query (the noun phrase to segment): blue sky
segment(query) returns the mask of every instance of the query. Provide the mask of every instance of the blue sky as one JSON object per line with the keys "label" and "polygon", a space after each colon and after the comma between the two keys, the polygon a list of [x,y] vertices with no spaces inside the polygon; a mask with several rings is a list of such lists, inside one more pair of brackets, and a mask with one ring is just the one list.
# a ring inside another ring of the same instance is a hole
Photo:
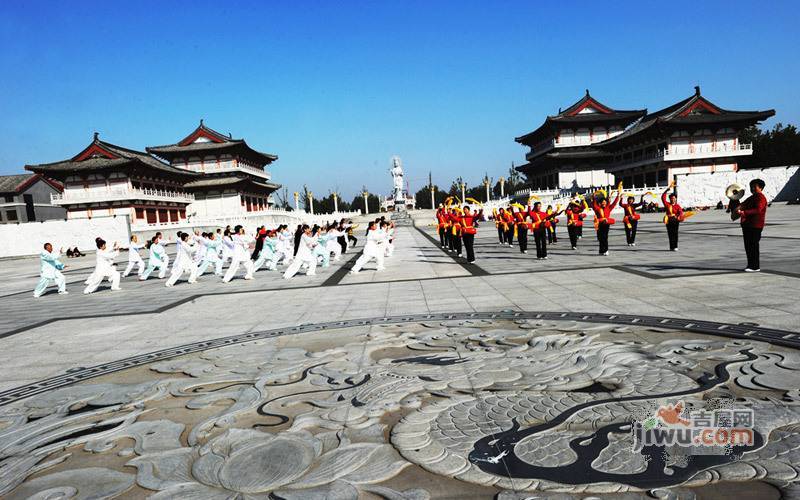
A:
{"label": "blue sky", "polygon": [[62,160],[82,150],[96,130],[104,140],[132,148],[175,142],[193,130],[201,117],[211,128],[245,138],[252,147],[281,157],[272,168],[274,179],[294,191],[305,183],[319,195],[336,188],[349,198],[364,184],[374,193],[390,191],[389,162],[392,155],[401,155],[413,191],[425,184],[430,170],[436,183],[447,184],[459,174],[473,185],[487,172],[495,178],[506,173],[513,160],[520,165],[526,151],[512,139],[539,126],[545,116],[571,104],[589,88],[594,96],[611,107],[659,109],[691,94],[699,83],[704,95],[722,107],[737,109],[776,109],[777,115],[766,126],[779,122],[800,124],[799,2],[512,2],[430,1],[364,2],[207,2],[203,1],[145,2],[51,2],[6,0],[0,3],[0,113],[0,173],[18,173],[25,164]]}

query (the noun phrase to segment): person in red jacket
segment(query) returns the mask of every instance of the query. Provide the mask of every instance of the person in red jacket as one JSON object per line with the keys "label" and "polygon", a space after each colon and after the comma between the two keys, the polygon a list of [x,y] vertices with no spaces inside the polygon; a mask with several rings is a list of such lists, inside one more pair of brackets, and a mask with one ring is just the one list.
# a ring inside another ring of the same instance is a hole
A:
{"label": "person in red jacket", "polygon": [[743,271],[748,272],[760,272],[760,248],[759,248],[761,236],[765,223],[765,218],[767,206],[767,202],[766,198],[762,192],[765,186],[765,182],[760,179],[753,179],[750,183],[750,188],[752,195],[742,202],[738,207],[737,212],[740,216],[745,249],[747,258],[747,268]]}
{"label": "person in red jacket", "polygon": [[436,214],[437,224],[437,228],[440,240],[441,249],[445,249],[447,245],[446,241],[447,225],[447,215],[445,210],[442,204],[440,204],[437,210]]}
{"label": "person in red jacket", "polygon": [[[529,225],[526,221],[530,208],[527,211],[519,210],[513,212],[514,222],[516,229],[519,248],[521,253],[527,254],[527,238]],[[509,211],[513,210],[509,207]]]}
{"label": "person in red jacket", "polygon": [[645,195],[643,194],[640,199],[640,203],[634,203],[635,199],[634,196],[627,196],[627,203],[623,202],[619,202],[624,211],[623,221],[625,229],[627,242],[628,246],[636,246],[635,242],[637,231],[638,223],[640,216],[636,211],[637,208],[643,205],[643,199]]}
{"label": "person in red jacket", "polygon": [[464,206],[463,213],[458,219],[458,223],[461,228],[463,244],[465,251],[466,249],[467,261],[470,263],[474,263],[475,259],[474,250],[474,240],[477,230],[476,220],[480,219],[482,215],[482,210],[476,213],[471,212],[470,206]]}
{"label": "person in red jacket", "polygon": [[547,234],[551,219],[556,217],[562,212],[553,212],[549,214],[541,210],[541,202],[536,202],[533,207],[529,212],[531,219],[531,228],[534,236],[537,252],[537,259],[541,260],[548,259],[547,252]]}
{"label": "person in red jacket", "polygon": [[674,192],[668,195],[668,193],[675,185],[674,181],[671,181],[667,189],[662,194],[661,199],[666,211],[665,221],[668,234],[669,244],[671,251],[678,251],[678,243],[679,225],[685,218],[683,209],[677,202],[677,194]]}
{"label": "person in red jacket", "polygon": [[509,246],[513,246],[514,232],[515,225],[514,221],[513,210],[511,206],[504,212],[505,234],[506,244]]}
{"label": "person in red jacket", "polygon": [[462,242],[461,238],[462,232],[460,221],[461,214],[457,208],[452,208],[450,215],[450,220],[451,224],[450,231],[450,236],[452,244],[452,251],[456,253],[458,257],[462,257]]}
{"label": "person in red jacket", "polygon": [[587,216],[584,212],[588,207],[586,200],[581,198],[570,201],[566,210],[567,220],[567,228],[572,250],[577,250],[577,241],[580,236],[580,231],[583,225],[583,219]]}
{"label": "person in red jacket", "polygon": [[593,209],[595,217],[595,226],[597,233],[597,237],[599,245],[599,254],[605,256],[609,256],[608,247],[608,238],[610,227],[616,221],[611,217],[611,213],[619,201],[622,186],[621,182],[617,189],[616,197],[613,202],[609,204],[607,199],[604,196],[599,199],[595,197],[593,200]]}

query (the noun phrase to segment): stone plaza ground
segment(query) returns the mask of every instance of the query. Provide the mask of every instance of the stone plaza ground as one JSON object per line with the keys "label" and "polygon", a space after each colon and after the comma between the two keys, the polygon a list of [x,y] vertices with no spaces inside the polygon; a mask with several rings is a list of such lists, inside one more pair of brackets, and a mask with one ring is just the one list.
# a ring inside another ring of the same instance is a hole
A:
{"label": "stone plaza ground", "polygon": [[[361,246],[315,276],[283,281],[277,272],[259,271],[253,281],[237,279],[227,285],[208,273],[192,286],[183,280],[169,290],[158,280],[123,279],[121,292],[111,292],[105,283],[94,296],[80,294],[95,257],[66,260],[69,295],[30,296],[38,275],[38,259],[0,260],[0,497],[155,498],[504,498],[648,498],[776,498],[800,494],[800,320],[800,206],[776,205],[770,208],[762,245],[762,273],[746,273],[740,229],[721,211],[700,212],[681,227],[679,252],[667,252],[667,237],[659,214],[643,214],[636,248],[627,247],[620,223],[611,230],[611,255],[598,257],[592,228],[586,227],[578,251],[570,250],[564,226],[547,262],[499,245],[493,223],[483,223],[476,241],[477,263],[470,265],[439,248],[430,212],[414,212],[415,226],[398,227],[395,253],[381,273],[371,264],[358,275],[347,274]],[[704,455],[681,447],[633,449],[631,422],[647,419],[663,404],[680,400],[690,409],[752,410],[755,444]]]}

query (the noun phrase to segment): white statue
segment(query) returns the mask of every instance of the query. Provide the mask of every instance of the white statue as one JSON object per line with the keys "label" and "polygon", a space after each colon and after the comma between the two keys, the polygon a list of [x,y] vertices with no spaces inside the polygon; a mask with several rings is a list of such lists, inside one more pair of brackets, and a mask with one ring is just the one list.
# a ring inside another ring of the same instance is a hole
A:
{"label": "white statue", "polygon": [[394,200],[404,200],[403,192],[404,182],[403,175],[403,171],[400,158],[397,156],[392,157],[392,167],[390,171],[393,178],[394,194]]}

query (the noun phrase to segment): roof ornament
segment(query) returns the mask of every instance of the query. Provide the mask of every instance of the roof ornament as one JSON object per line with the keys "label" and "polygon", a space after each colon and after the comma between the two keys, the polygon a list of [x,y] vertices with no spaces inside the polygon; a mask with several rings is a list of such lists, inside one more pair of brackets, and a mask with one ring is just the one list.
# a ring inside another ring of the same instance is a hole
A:
{"label": "roof ornament", "polygon": [[201,127],[204,126],[204,121],[202,117],[200,120],[200,125]]}
{"label": "roof ornament", "polygon": [[95,131],[93,135],[93,140],[96,141],[99,139],[99,133]]}
{"label": "roof ornament", "polygon": [[589,97],[590,93],[589,94],[589,89],[587,89],[589,88],[585,89],[585,93],[586,97]]}
{"label": "roof ornament", "polygon": [[694,87],[695,91],[695,96],[700,96],[701,92],[700,91],[700,86],[698,85]]}
{"label": "roof ornament", "polygon": [[558,113],[561,114],[562,110],[561,106],[560,108],[559,106]]}

